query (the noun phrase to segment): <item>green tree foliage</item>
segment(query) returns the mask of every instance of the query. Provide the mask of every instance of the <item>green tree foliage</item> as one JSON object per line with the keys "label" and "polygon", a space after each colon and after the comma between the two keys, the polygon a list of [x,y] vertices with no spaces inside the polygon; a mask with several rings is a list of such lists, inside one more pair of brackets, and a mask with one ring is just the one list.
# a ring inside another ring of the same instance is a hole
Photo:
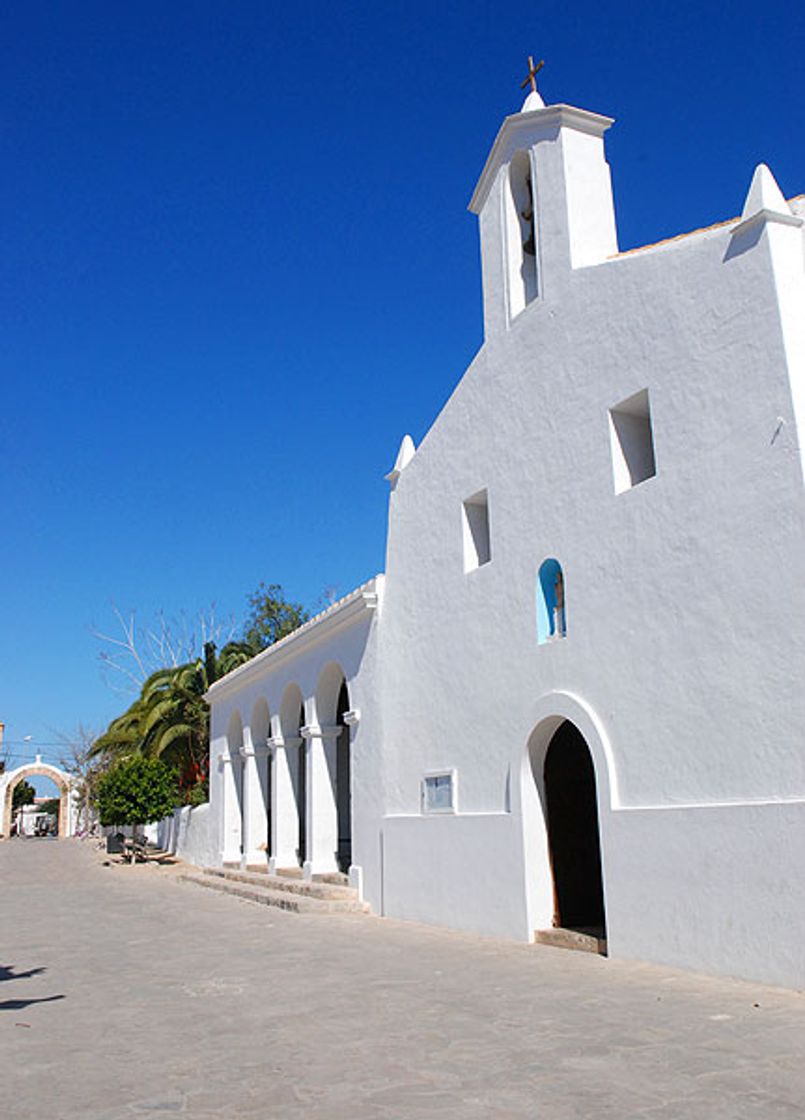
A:
{"label": "green tree foliage", "polygon": [[26,805],[34,803],[36,795],[34,788],[24,779],[15,786],[12,796],[12,810],[14,811]]}
{"label": "green tree foliage", "polygon": [[143,686],[140,695],[128,709],[110,724],[106,732],[96,740],[90,751],[91,756],[119,760],[137,757],[158,758],[179,771],[181,787],[187,801],[199,804],[199,794],[191,792],[200,786],[206,795],[209,743],[209,708],[203,696],[212,683],[253,656],[253,651],[242,643],[230,643],[218,654],[213,643],[205,645],[204,657],[182,666],[160,670],[150,676]]}
{"label": "green tree foliage", "polygon": [[43,803],[40,807],[40,811],[54,816],[58,816],[60,811],[60,798],[52,798]]}
{"label": "green tree foliage", "polygon": [[161,819],[171,814],[178,803],[178,784],[176,772],[158,758],[135,757],[118,762],[97,780],[96,801],[101,825],[129,825],[136,826]]}
{"label": "green tree foliage", "polygon": [[209,707],[203,696],[213,683],[249,660],[263,649],[284,637],[306,621],[309,615],[301,605],[287,602],[280,584],[261,584],[248,599],[250,610],[241,641],[229,641],[219,652],[213,642],[206,643],[201,657],[188,663],[155,671],[145,681],[137,698],[89,748],[88,757],[112,763],[139,757],[161,760],[178,771],[183,800],[190,804],[200,804],[208,794],[209,738]]}
{"label": "green tree foliage", "polygon": [[289,602],[285,597],[282,587],[278,584],[266,584],[261,582],[256,590],[248,597],[249,611],[243,634],[245,643],[252,648],[254,652],[258,652],[274,644],[292,632],[308,620],[309,614],[301,604]]}

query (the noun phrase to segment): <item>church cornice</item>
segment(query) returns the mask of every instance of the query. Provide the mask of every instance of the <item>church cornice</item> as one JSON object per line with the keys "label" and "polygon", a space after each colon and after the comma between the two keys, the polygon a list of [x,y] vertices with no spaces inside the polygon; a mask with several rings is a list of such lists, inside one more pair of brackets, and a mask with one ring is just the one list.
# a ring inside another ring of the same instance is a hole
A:
{"label": "church cornice", "polygon": [[205,694],[205,699],[211,703],[218,700],[269,672],[273,672],[283,662],[300,654],[331,638],[338,632],[359,622],[363,617],[377,609],[382,592],[383,576],[381,573],[311,619],[289,635],[260,653],[213,684]]}
{"label": "church cornice", "polygon": [[601,138],[615,119],[564,104],[557,104],[533,111],[511,114],[505,118],[497,135],[471,199],[468,208],[472,213],[479,214],[491,189],[499,169],[519,149],[552,137],[563,127]]}

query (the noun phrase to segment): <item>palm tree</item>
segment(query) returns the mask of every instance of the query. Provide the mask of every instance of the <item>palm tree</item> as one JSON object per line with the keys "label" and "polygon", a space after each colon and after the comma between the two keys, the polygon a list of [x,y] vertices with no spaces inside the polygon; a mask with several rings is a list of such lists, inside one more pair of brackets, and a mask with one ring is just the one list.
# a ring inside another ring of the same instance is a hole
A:
{"label": "palm tree", "polygon": [[175,667],[158,670],[144,682],[139,696],[124,714],[113,721],[92,747],[91,756],[102,755],[112,762],[138,755],[160,759],[178,770],[181,787],[189,798],[193,789],[206,786],[208,775],[209,741],[209,708],[203,696],[214,681],[250,659],[256,652],[250,643],[230,642],[218,654],[214,643],[206,643],[203,658]]}

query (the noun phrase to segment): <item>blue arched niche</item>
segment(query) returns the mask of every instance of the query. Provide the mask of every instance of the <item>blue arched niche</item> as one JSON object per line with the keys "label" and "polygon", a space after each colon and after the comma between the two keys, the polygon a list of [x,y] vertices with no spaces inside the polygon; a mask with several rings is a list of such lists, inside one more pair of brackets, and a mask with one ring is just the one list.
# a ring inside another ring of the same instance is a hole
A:
{"label": "blue arched niche", "polygon": [[538,644],[565,637],[566,626],[565,586],[562,568],[557,559],[549,558],[540,565],[537,582],[537,634]]}

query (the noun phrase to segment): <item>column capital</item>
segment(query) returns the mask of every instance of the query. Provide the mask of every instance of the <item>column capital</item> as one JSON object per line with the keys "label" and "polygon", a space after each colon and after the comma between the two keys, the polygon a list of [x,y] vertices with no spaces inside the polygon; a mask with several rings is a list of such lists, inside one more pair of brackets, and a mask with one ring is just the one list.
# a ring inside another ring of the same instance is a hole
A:
{"label": "column capital", "polygon": [[344,724],[351,727],[356,725],[360,722],[361,716],[361,712],[359,708],[355,708],[344,713],[342,717]]}
{"label": "column capital", "polygon": [[228,752],[230,751],[226,751],[221,753],[218,757],[218,762],[221,767],[225,766],[227,764],[231,764],[233,760],[232,755]]}
{"label": "column capital", "polygon": [[335,738],[340,734],[341,728],[338,726],[320,726],[315,724],[311,724],[300,728],[300,733],[303,738],[308,739],[318,738],[325,739]]}
{"label": "column capital", "polygon": [[251,745],[244,745],[239,748],[239,754],[242,759],[244,759],[255,756],[255,748]]}

